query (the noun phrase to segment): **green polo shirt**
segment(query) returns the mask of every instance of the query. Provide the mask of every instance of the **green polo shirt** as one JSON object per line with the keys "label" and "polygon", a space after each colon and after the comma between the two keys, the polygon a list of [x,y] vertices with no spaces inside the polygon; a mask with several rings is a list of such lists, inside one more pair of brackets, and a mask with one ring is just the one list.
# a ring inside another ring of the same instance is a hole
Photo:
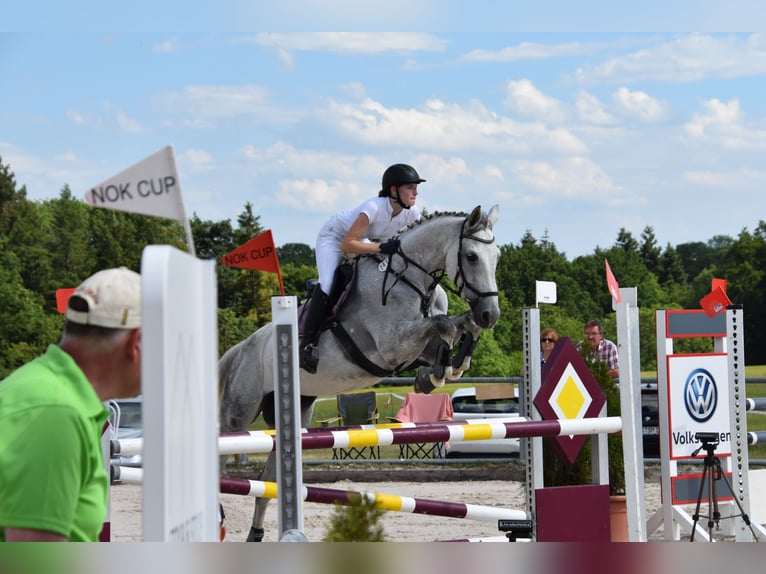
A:
{"label": "green polo shirt", "polygon": [[101,434],[108,412],[81,370],[70,356],[56,345],[51,345],[43,355],[20,368],[0,383],[0,540],[4,540],[4,528],[9,527],[39,529],[64,535],[71,541],[97,541],[106,516],[108,491],[108,481],[101,446]]}

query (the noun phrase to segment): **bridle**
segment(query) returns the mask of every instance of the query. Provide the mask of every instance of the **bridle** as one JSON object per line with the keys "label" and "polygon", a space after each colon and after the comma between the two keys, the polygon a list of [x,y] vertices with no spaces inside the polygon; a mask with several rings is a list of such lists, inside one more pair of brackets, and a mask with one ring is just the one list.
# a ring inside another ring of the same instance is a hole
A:
{"label": "bridle", "polygon": [[[463,241],[467,239],[487,244],[494,244],[495,240],[494,235],[488,239],[482,238],[472,234],[470,235],[465,233],[465,228],[467,223],[467,219],[463,223],[459,240],[458,259],[457,271],[453,283],[458,287],[457,290],[451,290],[460,296],[462,296],[472,309],[478,301],[484,298],[498,296],[498,291],[490,291],[482,292],[469,282],[463,270],[463,260],[462,255]],[[462,292],[465,287],[475,294],[475,297],[470,297]]]}
{"label": "bridle", "polygon": [[[387,258],[386,273],[382,285],[382,305],[386,304],[388,295],[395,286],[400,281],[408,286],[418,294],[421,300],[421,312],[425,318],[429,315],[431,303],[436,286],[440,284],[441,280],[446,274],[446,268],[441,268],[430,271],[403,252],[400,244],[395,253],[389,254]],[[498,291],[480,291],[470,283],[463,269],[463,250],[464,240],[472,240],[487,244],[495,243],[494,235],[489,240],[466,232],[469,216],[462,222],[457,255],[457,268],[455,276],[452,280],[457,289],[446,286],[450,291],[464,298],[472,309],[481,299],[498,295]],[[411,265],[431,278],[431,282],[426,289],[422,290],[405,276]],[[400,256],[404,263],[402,271],[394,271],[391,264],[394,255]],[[472,298],[464,293],[464,289],[470,290],[473,294]],[[389,277],[393,277],[393,283],[387,288]]]}

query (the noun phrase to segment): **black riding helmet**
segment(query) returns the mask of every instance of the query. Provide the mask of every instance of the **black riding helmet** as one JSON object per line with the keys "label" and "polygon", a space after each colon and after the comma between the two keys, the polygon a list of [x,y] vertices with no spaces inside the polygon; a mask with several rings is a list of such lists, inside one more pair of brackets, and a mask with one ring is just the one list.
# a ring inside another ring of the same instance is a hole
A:
{"label": "black riding helmet", "polygon": [[[382,177],[382,189],[379,194],[380,197],[390,197],[390,187],[393,185],[398,187],[405,184],[426,182],[426,180],[421,178],[414,168],[406,164],[394,164],[386,169]],[[405,206],[401,201],[397,195],[396,201],[405,209],[409,209],[409,206]]]}

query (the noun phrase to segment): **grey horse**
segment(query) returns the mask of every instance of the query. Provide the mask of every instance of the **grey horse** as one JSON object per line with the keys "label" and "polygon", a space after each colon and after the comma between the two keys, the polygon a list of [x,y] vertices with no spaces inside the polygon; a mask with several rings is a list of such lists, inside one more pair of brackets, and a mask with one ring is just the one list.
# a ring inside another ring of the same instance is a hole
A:
{"label": "grey horse", "polygon": [[[433,365],[419,372],[418,380],[432,383],[430,390],[460,376],[470,365],[471,353],[482,330],[493,327],[500,315],[495,274],[499,253],[492,230],[498,218],[498,205],[484,213],[478,205],[470,214],[436,212],[399,231],[400,249],[390,256],[368,256],[357,258],[355,283],[333,320],[333,328],[322,333],[318,345],[321,360],[315,375],[300,370],[301,420],[303,427],[309,427],[316,397],[347,392],[371,386],[385,377],[418,365]],[[228,350],[219,361],[220,427],[222,432],[244,431],[261,412],[268,424],[274,425],[274,382],[273,377],[274,329],[268,323]],[[447,315],[447,296],[439,283],[445,274],[451,279],[457,291],[469,305],[470,310],[451,317]],[[248,541],[262,541],[264,514],[270,499],[257,498]],[[259,479],[276,480],[276,453],[270,453]],[[457,342],[462,351],[456,359],[450,356]]]}

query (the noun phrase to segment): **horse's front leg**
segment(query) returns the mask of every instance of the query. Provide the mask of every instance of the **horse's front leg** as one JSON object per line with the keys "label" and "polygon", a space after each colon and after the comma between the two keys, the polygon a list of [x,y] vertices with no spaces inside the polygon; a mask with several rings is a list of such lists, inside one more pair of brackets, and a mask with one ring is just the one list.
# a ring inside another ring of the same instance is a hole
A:
{"label": "horse's front leg", "polygon": [[470,368],[472,356],[478,342],[480,336],[483,329],[474,322],[470,311],[452,317],[460,337],[460,341],[457,353],[453,356],[451,367],[447,376],[448,379],[453,380],[459,378],[464,372]]}
{"label": "horse's front leg", "polygon": [[[246,541],[251,542],[262,542],[265,532],[263,527],[266,511],[271,499],[256,497],[254,505],[254,511],[250,530],[247,537]],[[276,482],[276,452],[271,452],[268,456],[264,467],[259,476],[259,480],[272,482]]]}
{"label": "horse's front leg", "polygon": [[[470,311],[448,318],[453,327],[452,339],[446,340],[435,336],[428,344],[422,357],[430,366],[420,366],[416,376],[415,388],[416,392],[430,393],[436,388],[441,388],[447,380],[454,380],[458,378],[470,367],[471,357],[475,348],[482,330],[473,320]],[[452,351],[459,340],[457,354],[452,356]]]}

